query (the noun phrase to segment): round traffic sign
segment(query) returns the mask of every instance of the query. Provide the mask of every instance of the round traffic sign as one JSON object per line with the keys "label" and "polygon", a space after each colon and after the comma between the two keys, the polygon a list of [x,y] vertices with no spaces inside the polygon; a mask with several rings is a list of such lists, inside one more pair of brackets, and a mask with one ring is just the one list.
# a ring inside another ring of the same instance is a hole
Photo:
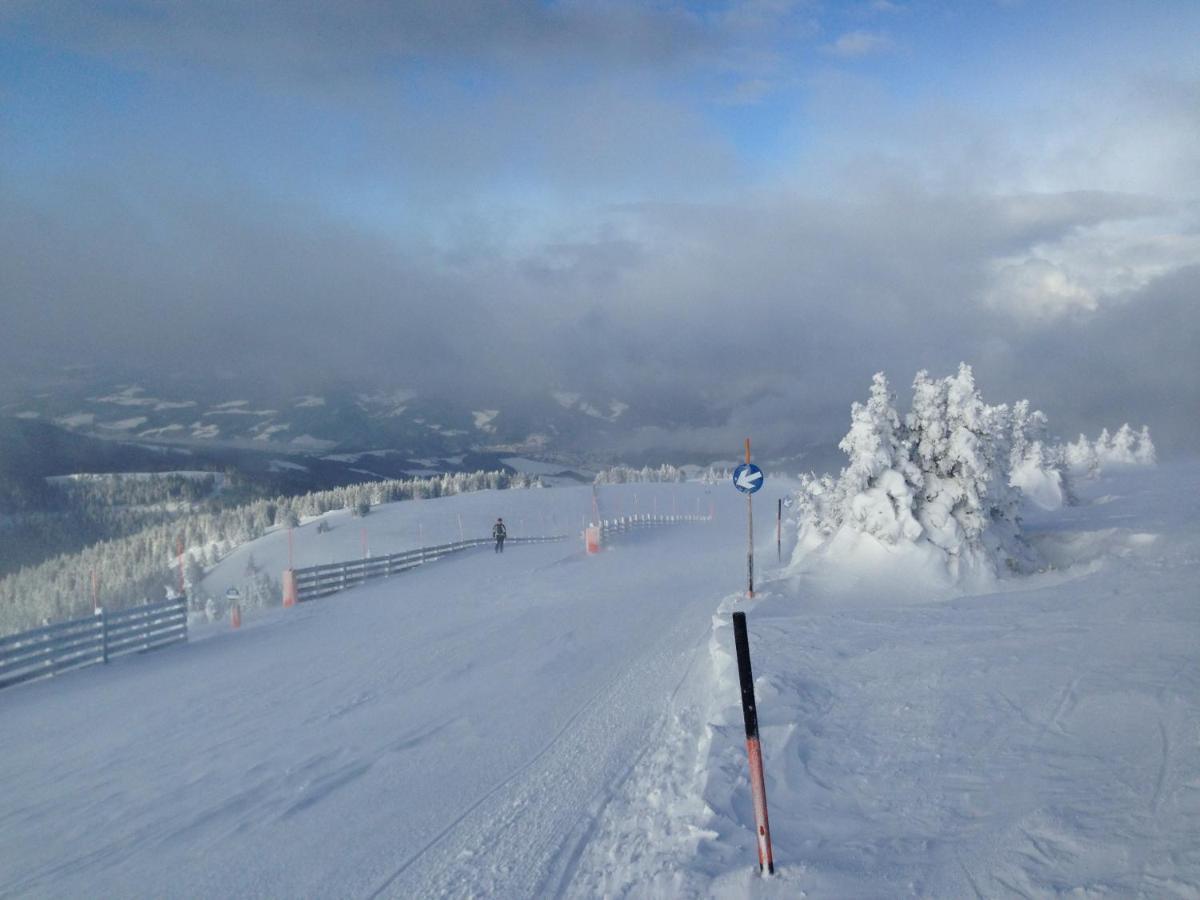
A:
{"label": "round traffic sign", "polygon": [[762,470],[757,466],[751,463],[743,463],[734,470],[732,478],[735,488],[741,492],[751,494],[759,490],[763,486],[764,478]]}

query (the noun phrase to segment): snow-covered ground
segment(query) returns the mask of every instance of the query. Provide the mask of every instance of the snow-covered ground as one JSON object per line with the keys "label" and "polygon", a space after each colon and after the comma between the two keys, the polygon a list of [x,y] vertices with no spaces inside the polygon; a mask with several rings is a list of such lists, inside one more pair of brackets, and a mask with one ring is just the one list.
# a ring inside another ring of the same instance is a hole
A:
{"label": "snow-covered ground", "polygon": [[[729,486],[621,484],[600,489],[604,514],[682,511],[716,502],[716,522],[634,533],[593,558],[572,542],[465,555],[294,609],[261,613],[236,632],[214,625],[187,645],[1,693],[0,896],[771,896],[775,897],[1198,896],[1200,887],[1200,463],[1112,474],[1081,486],[1085,505],[1037,515],[1029,524],[1052,571],[998,582],[988,594],[960,595],[910,569],[898,585],[876,559],[869,572],[774,568],[774,477],[755,503],[761,595],[751,603],[737,598],[745,570],[745,503]],[[499,514],[531,533],[575,528],[592,506],[589,487],[474,494],[390,505],[359,521],[338,513],[327,535],[310,523],[295,531],[298,566],[358,554],[364,526],[373,554],[444,540],[482,530]],[[758,877],[729,611],[746,609],[754,657],[777,877]],[[239,551],[274,569],[287,559],[282,531]],[[236,580],[245,562],[235,554],[209,578]]]}

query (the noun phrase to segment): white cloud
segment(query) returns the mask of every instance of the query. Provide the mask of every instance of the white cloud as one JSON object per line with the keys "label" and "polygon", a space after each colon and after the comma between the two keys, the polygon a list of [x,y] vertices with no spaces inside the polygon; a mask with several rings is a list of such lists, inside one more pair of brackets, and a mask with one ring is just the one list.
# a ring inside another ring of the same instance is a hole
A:
{"label": "white cloud", "polygon": [[858,58],[890,50],[894,45],[892,40],[884,34],[861,31],[853,31],[842,34],[835,41],[824,48],[830,54],[843,58]]}
{"label": "white cloud", "polygon": [[1074,313],[1093,312],[1103,305],[1120,301],[1162,278],[1185,267],[1200,264],[1200,227],[1183,216],[1166,215],[1129,220],[1110,220],[1070,230],[1059,239],[1036,244],[1026,251],[993,261],[984,299],[988,306],[1027,320],[1047,320]]}
{"label": "white cloud", "polygon": [[1010,312],[1019,317],[1031,320],[1051,319],[1073,312],[1083,311],[1088,312],[1094,311],[1098,305],[1094,294],[1081,285],[1060,267],[1042,258],[1031,256],[1024,259],[1000,261],[994,264],[992,282],[984,296],[988,306]]}

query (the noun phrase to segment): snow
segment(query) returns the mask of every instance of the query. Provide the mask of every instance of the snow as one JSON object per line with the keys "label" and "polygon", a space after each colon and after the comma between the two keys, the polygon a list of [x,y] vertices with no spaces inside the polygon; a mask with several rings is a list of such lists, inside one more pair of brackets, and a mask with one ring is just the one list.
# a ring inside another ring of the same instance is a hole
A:
{"label": "snow", "polygon": [[182,478],[190,480],[198,480],[213,478],[217,484],[223,483],[226,477],[224,474],[201,470],[168,470],[170,471],[105,473],[100,474],[92,473],[76,473],[58,476],[47,476],[44,480],[49,483],[59,483],[77,481],[122,481],[126,480],[145,481],[174,477]]}
{"label": "snow", "polygon": [[131,406],[152,406],[159,401],[154,398],[138,396],[145,393],[145,389],[137,385],[133,385],[107,396],[91,398],[94,402],[108,403],[116,405]]}
{"label": "snow", "polygon": [[255,435],[255,440],[268,441],[277,433],[291,429],[289,424],[278,424],[270,423],[270,424],[255,426],[254,430],[260,432]]}
{"label": "snow", "polygon": [[232,415],[237,416],[273,416],[278,414],[278,410],[271,409],[255,410],[244,408],[246,401],[232,401],[229,403],[221,404],[203,413],[202,416]]}
{"label": "snow", "polygon": [[196,439],[216,439],[220,434],[220,427],[214,424],[206,424],[199,422],[195,422],[191,424],[192,432],[192,437]]}
{"label": "snow", "polygon": [[110,422],[98,423],[99,428],[117,431],[127,431],[136,429],[148,421],[148,417],[140,416]]}
{"label": "snow", "polygon": [[[749,602],[737,594],[745,579],[745,500],[727,484],[633,484],[599,488],[601,516],[641,509],[716,505],[716,521],[634,532],[589,558],[575,541],[464,554],[298,608],[248,615],[239,632],[222,623],[196,630],[190,644],[0,692],[5,752],[0,755],[0,896],[600,896],[745,897],[1196,896],[1200,891],[1200,641],[1200,461],[1106,473],[1080,487],[1081,505],[1027,512],[1026,527],[1045,571],[964,585],[904,549],[859,532],[860,543],[786,569],[775,562],[774,499],[794,486],[771,473],[755,501],[760,596]],[[293,531],[298,566],[358,556],[365,528],[375,554],[456,538],[480,534],[501,514],[514,535],[577,529],[591,509],[591,487],[482,493],[380,506],[363,519],[329,512],[326,535],[311,521]],[[759,877],[729,612],[748,612],[777,876]],[[273,573],[287,563],[287,536],[282,528],[235,552],[204,581],[206,591],[234,587],[249,554]]]}
{"label": "snow", "polygon": [[338,444],[334,441],[322,439],[308,434],[303,434],[294,438],[289,442],[291,446],[301,449],[320,451],[331,449]]}
{"label": "snow", "polygon": [[1033,460],[1024,460],[1015,467],[1011,474],[1010,485],[1020,488],[1025,499],[1043,510],[1055,510],[1061,507],[1065,501],[1061,474],[1057,471],[1046,468]]}
{"label": "snow", "polygon": [[184,426],[177,424],[170,425],[149,429],[139,432],[138,437],[148,438],[167,435],[184,430]]}
{"label": "snow", "polygon": [[308,468],[301,464],[279,459],[272,459],[269,464],[269,470],[273,472],[290,471],[298,471],[307,472]]}
{"label": "snow", "polygon": [[472,412],[474,423],[474,427],[478,430],[488,433],[495,433],[496,427],[490,423],[499,415],[500,410],[478,410]]}
{"label": "snow", "polygon": [[567,466],[534,460],[523,457],[515,456],[502,458],[500,462],[518,472],[528,475],[556,475],[568,470]]}
{"label": "snow", "polygon": [[387,449],[388,450],[376,450],[362,451],[353,453],[324,455],[320,458],[326,460],[344,462],[357,462],[370,457],[379,458],[391,455],[399,455],[399,451]]}
{"label": "snow", "polygon": [[324,397],[313,395],[303,395],[294,399],[294,406],[298,408],[307,408],[320,407],[325,405],[326,401]]}
{"label": "snow", "polygon": [[95,417],[94,413],[77,412],[66,416],[55,419],[55,422],[69,428],[86,426],[94,423]]}

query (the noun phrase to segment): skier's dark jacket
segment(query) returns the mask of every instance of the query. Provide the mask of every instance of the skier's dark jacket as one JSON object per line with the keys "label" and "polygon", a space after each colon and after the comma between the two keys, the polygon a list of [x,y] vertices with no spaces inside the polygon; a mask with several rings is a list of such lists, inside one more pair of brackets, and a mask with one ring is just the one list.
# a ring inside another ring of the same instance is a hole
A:
{"label": "skier's dark jacket", "polygon": [[492,534],[493,538],[497,540],[502,540],[506,538],[506,526],[501,522],[497,522],[493,527]]}

